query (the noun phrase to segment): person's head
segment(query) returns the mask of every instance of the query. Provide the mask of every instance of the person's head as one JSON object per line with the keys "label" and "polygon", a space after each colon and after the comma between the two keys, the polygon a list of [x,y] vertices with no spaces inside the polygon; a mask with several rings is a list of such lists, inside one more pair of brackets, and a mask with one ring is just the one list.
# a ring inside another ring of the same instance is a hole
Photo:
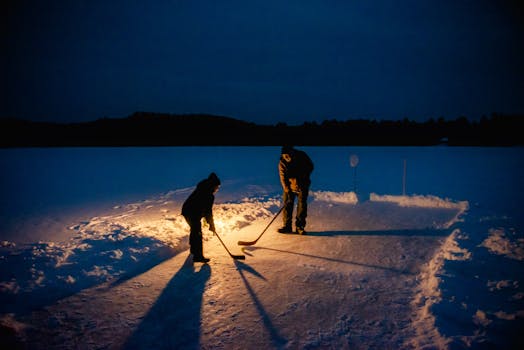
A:
{"label": "person's head", "polygon": [[281,150],[281,154],[283,159],[287,162],[290,162],[292,158],[294,151],[294,150],[293,146],[283,146]]}
{"label": "person's head", "polygon": [[219,188],[221,183],[220,180],[217,175],[213,172],[209,174],[208,179],[209,182],[211,186],[214,190],[212,191],[215,193],[217,192]]}

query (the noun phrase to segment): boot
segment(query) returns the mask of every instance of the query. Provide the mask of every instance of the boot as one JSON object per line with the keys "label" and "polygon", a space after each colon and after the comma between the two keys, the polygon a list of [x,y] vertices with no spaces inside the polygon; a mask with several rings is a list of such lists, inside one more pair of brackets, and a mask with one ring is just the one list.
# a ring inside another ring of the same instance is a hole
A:
{"label": "boot", "polygon": [[206,263],[210,261],[210,259],[208,258],[203,257],[205,256],[194,256],[193,258],[193,262],[199,262]]}
{"label": "boot", "polygon": [[277,231],[280,233],[292,233],[292,228],[289,226],[284,226],[280,228]]}

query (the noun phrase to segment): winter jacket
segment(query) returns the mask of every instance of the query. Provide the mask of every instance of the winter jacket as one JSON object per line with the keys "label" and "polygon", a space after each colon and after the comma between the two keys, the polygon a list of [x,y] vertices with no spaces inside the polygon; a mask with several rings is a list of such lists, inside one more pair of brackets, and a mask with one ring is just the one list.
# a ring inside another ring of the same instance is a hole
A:
{"label": "winter jacket", "polygon": [[215,197],[213,192],[215,188],[216,184],[208,179],[204,179],[198,183],[196,188],[186,200],[183,204],[182,209],[182,215],[187,218],[198,219],[205,218],[206,222],[210,225],[210,228],[214,229],[214,222],[212,209]]}
{"label": "winter jacket", "polygon": [[314,168],[313,162],[305,152],[295,149],[294,150],[292,157],[289,163],[284,160],[281,155],[278,167],[280,179],[282,186],[285,191],[291,190],[295,192],[308,189],[311,183],[310,176]]}

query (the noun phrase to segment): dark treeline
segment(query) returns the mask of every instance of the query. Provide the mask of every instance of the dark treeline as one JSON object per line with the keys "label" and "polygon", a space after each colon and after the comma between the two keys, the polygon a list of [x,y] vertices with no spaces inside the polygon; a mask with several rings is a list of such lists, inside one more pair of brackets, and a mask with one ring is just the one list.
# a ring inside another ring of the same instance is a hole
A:
{"label": "dark treeline", "polygon": [[463,116],[454,120],[430,119],[424,122],[415,122],[407,119],[396,121],[385,120],[381,121],[360,119],[343,121],[333,120],[326,120],[321,123],[307,123],[297,126],[290,126],[284,123],[273,125],[259,125],[227,117],[201,114],[179,115],[139,112],[121,119],[106,118],[84,123],[60,123],[36,122],[14,119],[0,119],[0,147],[47,147],[70,146],[193,146],[217,145],[234,146],[255,146],[259,145],[274,146],[285,144],[320,146],[369,145],[418,146],[446,144],[453,146],[507,146],[524,145],[519,133],[524,129],[524,116],[494,114],[477,121],[471,121]]}

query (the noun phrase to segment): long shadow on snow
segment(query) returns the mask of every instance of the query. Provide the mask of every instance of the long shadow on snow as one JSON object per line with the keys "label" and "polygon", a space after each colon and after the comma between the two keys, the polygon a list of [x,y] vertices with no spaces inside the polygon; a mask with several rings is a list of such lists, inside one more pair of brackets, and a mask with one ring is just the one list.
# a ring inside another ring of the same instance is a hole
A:
{"label": "long shadow on snow", "polygon": [[166,260],[174,256],[181,250],[185,249],[184,243],[176,250],[151,237],[141,237],[129,236],[122,240],[116,241],[108,239],[86,239],[76,244],[76,248],[69,251],[60,249],[50,244],[44,243],[31,244],[23,249],[4,254],[4,259],[0,259],[0,281],[16,281],[21,291],[14,294],[7,292],[0,293],[0,313],[14,313],[20,315],[28,313],[36,309],[50,305],[61,299],[77,293],[82,290],[107,281],[117,275],[113,285],[121,283],[148,270]]}
{"label": "long shadow on snow", "polygon": [[[325,237],[350,236],[396,236],[419,237],[435,237],[446,236],[450,234],[453,229],[404,229],[400,230],[389,230],[345,231],[335,231],[307,232],[306,236]],[[242,251],[253,251],[258,249],[275,251],[290,254],[340,263],[389,271],[400,274],[412,274],[413,272],[408,268],[404,269],[400,269],[389,266],[383,266],[347,260],[326,256],[322,256],[299,252],[260,246],[250,246],[242,248]]]}
{"label": "long shadow on snow", "polygon": [[135,264],[132,268],[127,271],[125,271],[115,280],[111,282],[110,288],[114,287],[127,281],[147,271],[166,260],[171,258],[182,251],[186,250],[189,246],[189,236],[185,236],[180,242],[176,249],[163,245],[163,243],[155,240],[160,246],[158,250],[153,254],[146,255],[139,264]]}
{"label": "long shadow on snow", "polygon": [[262,319],[264,324],[268,331],[271,339],[272,344],[277,348],[280,348],[288,342],[283,336],[279,334],[278,329],[274,326],[261,301],[260,301],[245,275],[246,272],[255,275],[255,276],[265,280],[263,276],[251,267],[242,262],[235,260],[235,264],[244,283],[253,301],[256,308]]}
{"label": "long shadow on snow", "polygon": [[203,296],[206,284],[211,275],[211,269],[209,265],[203,264],[200,269],[193,265],[189,255],[185,262],[172,278],[133,334],[128,339],[122,349],[200,349],[201,311]]}
{"label": "long shadow on snow", "polygon": [[251,246],[253,247],[246,247],[242,250],[252,250],[250,251],[259,250],[267,250],[296,255],[307,257],[309,258],[320,259],[328,261],[364,267],[376,269],[386,270],[392,272],[400,274],[405,274],[409,275],[413,274],[411,271],[392,268],[390,267],[375,265],[340,259],[323,256],[316,255],[292,251],[266,247],[257,247]]}
{"label": "long shadow on snow", "polygon": [[309,236],[377,236],[426,236],[430,237],[447,236],[451,233],[452,229],[437,229],[429,228],[427,229],[408,229],[386,230],[360,230],[350,231],[346,230],[336,231],[307,231],[306,235]]}

